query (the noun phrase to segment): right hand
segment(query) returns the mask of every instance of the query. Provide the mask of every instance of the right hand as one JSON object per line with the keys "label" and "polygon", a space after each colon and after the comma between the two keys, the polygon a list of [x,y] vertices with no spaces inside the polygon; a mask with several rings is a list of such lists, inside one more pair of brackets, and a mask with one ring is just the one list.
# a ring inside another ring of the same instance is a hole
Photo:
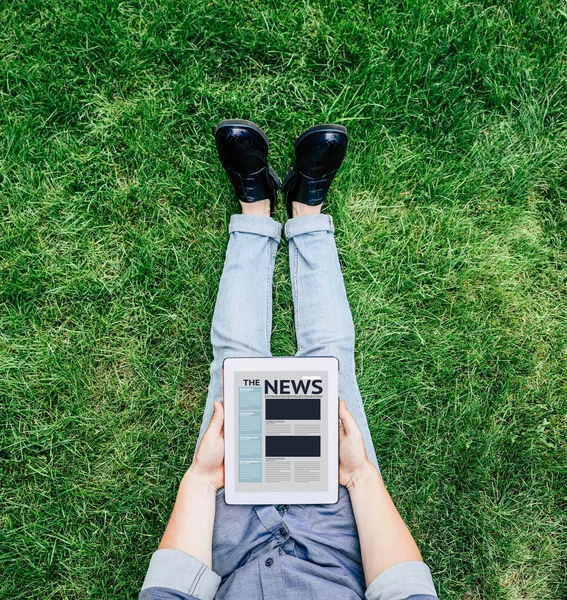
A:
{"label": "right hand", "polygon": [[215,491],[224,486],[224,407],[222,403],[218,401],[214,403],[214,412],[208,427],[202,438],[193,462],[188,472],[212,487]]}
{"label": "right hand", "polygon": [[369,461],[361,432],[354,418],[348,409],[345,401],[341,400],[339,406],[339,415],[340,419],[339,428],[339,483],[349,489],[359,477],[368,470],[375,469],[374,465]]}

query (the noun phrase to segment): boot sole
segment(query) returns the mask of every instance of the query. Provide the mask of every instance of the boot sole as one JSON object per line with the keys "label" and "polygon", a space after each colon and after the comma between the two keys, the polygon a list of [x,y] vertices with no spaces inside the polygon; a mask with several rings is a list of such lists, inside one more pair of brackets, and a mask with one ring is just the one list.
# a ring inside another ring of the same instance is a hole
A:
{"label": "boot sole", "polygon": [[253,121],[234,119],[227,120],[223,120],[219,122],[215,129],[215,135],[218,130],[224,127],[236,126],[245,127],[253,130],[260,134],[268,146],[269,148],[269,141],[267,136],[265,132],[257,125]]}
{"label": "boot sole", "polygon": [[342,133],[346,135],[348,140],[348,134],[347,130],[344,126],[332,124],[324,124],[320,125],[317,125],[310,128],[303,132],[297,139],[293,148],[297,149],[298,145],[309,135],[316,132],[335,133]]}

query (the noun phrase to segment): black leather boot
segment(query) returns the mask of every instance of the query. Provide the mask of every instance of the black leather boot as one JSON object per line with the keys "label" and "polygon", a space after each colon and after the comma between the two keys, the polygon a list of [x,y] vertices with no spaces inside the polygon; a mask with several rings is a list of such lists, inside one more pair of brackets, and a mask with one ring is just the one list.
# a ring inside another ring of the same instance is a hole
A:
{"label": "black leather boot", "polygon": [[254,202],[266,199],[270,199],[271,215],[274,212],[277,198],[277,191],[280,186],[279,178],[268,162],[268,139],[263,130],[251,121],[239,120],[222,120],[215,129],[215,141],[220,160],[232,183],[239,199],[244,202]]}
{"label": "black leather boot", "polygon": [[292,202],[300,202],[311,206],[315,206],[323,203],[333,179],[342,163],[346,152],[348,141],[348,135],[345,127],[338,125],[327,124],[313,127],[301,134],[295,143],[295,163],[284,179],[282,186],[286,202],[288,217],[292,217]]}

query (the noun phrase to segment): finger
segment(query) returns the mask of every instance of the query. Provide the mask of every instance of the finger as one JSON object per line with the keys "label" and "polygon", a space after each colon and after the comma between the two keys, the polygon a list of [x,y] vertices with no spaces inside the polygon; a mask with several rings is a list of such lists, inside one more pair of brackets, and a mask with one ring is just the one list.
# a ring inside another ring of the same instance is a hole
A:
{"label": "finger", "polygon": [[342,440],[346,435],[343,423],[340,420],[339,425],[339,439]]}
{"label": "finger", "polygon": [[224,424],[224,411],[223,406],[221,402],[216,401],[214,404],[214,412],[209,425],[208,430],[216,434],[220,434]]}
{"label": "finger", "polygon": [[358,427],[344,400],[341,400],[339,407],[339,416],[342,422],[346,435],[353,433],[358,430]]}

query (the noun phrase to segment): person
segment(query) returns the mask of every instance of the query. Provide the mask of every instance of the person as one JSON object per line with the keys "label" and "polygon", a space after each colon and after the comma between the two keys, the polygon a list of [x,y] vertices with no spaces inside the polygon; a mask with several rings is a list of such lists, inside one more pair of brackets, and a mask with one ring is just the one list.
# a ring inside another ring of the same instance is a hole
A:
{"label": "person", "polygon": [[382,481],[355,374],[354,351],[354,329],[333,234],[332,216],[320,212],[331,183],[343,161],[349,139],[344,126],[320,125],[305,131],[295,142],[295,163],[281,184],[289,218],[284,226],[288,243],[298,356],[336,356],[339,360],[339,419],[339,500],[334,505],[226,505],[223,490],[224,435],[221,374],[224,357],[270,356],[272,308],[272,277],[282,226],[272,218],[281,181],[268,162],[268,138],[252,121],[232,120],[220,122],[214,135],[220,160],[236,191],[243,212],[231,216],[227,251],[212,322],[211,335],[213,353],[208,394],[195,458],[182,480],[171,516],[158,550],[152,556],[139,600],[282,599],[300,597],[306,599],[435,600],[437,596],[432,578],[411,535],[395,507]]}

